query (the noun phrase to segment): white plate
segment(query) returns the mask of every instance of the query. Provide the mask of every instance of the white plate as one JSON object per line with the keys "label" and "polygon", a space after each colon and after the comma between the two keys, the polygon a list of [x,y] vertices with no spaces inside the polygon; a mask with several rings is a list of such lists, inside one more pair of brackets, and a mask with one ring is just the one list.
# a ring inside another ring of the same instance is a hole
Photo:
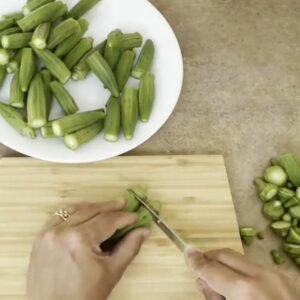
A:
{"label": "white plate", "polygon": [[[156,46],[156,54],[153,72],[156,76],[156,101],[150,122],[146,124],[139,123],[133,140],[129,142],[122,137],[118,143],[109,143],[104,140],[103,134],[76,152],[72,152],[65,147],[62,140],[45,140],[39,137],[34,141],[20,136],[0,117],[0,142],[13,149],[29,156],[48,161],[62,163],[80,163],[104,160],[120,155],[133,149],[146,141],[160,129],[171,115],[178,101],[182,86],[183,78],[183,64],[181,51],[175,35],[168,23],[155,7],[146,0],[102,0],[93,10],[86,15],[91,25],[86,36],[92,36],[97,44],[105,39],[108,33],[118,27],[125,32],[140,32],[144,37],[153,39]],[[109,94],[95,76],[91,75],[84,81],[75,83],[71,81],[66,85],[82,111],[105,107]],[[1,1],[0,15],[18,11],[24,4],[26,0],[12,0],[8,1]],[[9,79],[0,93],[1,101],[7,102],[9,97]],[[56,102],[50,117],[55,118],[63,115]],[[64,1],[71,7],[77,0]],[[129,84],[137,86],[137,81],[133,80]]]}

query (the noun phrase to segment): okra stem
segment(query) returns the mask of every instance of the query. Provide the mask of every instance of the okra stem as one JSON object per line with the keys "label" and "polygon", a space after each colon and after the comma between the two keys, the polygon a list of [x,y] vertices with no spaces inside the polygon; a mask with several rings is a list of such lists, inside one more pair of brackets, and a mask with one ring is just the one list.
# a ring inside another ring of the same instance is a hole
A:
{"label": "okra stem", "polygon": [[12,57],[15,55],[15,51],[8,49],[0,49],[0,65],[3,66],[7,65]]}
{"label": "okra stem", "polygon": [[118,35],[114,35],[109,37],[107,42],[109,47],[116,48],[118,48],[122,50],[130,50],[136,48],[141,47],[141,46],[143,42],[143,38],[141,34],[136,32],[137,33],[126,34]]}
{"label": "okra stem", "polygon": [[32,43],[34,47],[41,50],[46,48],[47,46],[47,40],[50,33],[51,25],[51,23],[47,22],[49,23],[44,23],[39,25],[35,30],[32,37]]}
{"label": "okra stem", "polygon": [[41,134],[43,138],[48,139],[56,138],[56,136],[53,131],[52,127],[52,123],[54,122],[50,122],[48,123],[44,126],[41,129]]}

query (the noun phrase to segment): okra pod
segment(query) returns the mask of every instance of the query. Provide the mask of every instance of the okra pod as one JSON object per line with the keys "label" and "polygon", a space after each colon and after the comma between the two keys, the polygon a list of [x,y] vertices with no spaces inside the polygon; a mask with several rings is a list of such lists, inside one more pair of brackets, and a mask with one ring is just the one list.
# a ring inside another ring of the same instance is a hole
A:
{"label": "okra pod", "polygon": [[291,154],[286,154],[279,157],[279,159],[280,165],[283,167],[287,174],[289,179],[293,184],[294,186],[299,187],[300,185],[300,164],[295,155]]}
{"label": "okra pod", "polygon": [[106,44],[106,41],[104,41],[89,51],[74,68],[74,71],[72,75],[72,79],[76,81],[80,80],[84,80],[89,74],[91,71],[91,70],[87,62],[87,58],[93,54],[94,53],[99,51],[102,55]]}
{"label": "okra pod", "polygon": [[289,230],[291,227],[291,222],[285,221],[278,221],[271,223],[271,225],[270,226],[273,231],[281,237],[286,237],[288,234]]}
{"label": "okra pod", "polygon": [[139,79],[146,73],[151,71],[154,59],[154,55],[155,49],[154,44],[152,40],[148,39],[142,49],[136,64],[132,72],[132,76],[137,79]]}
{"label": "okra pod", "polygon": [[16,54],[10,61],[7,65],[6,68],[7,72],[10,73],[14,73],[18,71],[19,70],[22,56],[22,50],[20,49]]}
{"label": "okra pod", "polygon": [[279,166],[270,166],[272,167],[268,167],[264,172],[264,177],[265,181],[276,185],[279,186],[283,186],[286,184],[287,180],[287,175],[283,169]]}
{"label": "okra pod", "polygon": [[117,81],[118,82],[119,90],[122,91],[127,83],[131,73],[135,58],[135,54],[133,50],[128,50],[123,52],[120,59],[115,72]]}
{"label": "okra pod", "polygon": [[279,200],[283,203],[284,203],[289,200],[295,196],[295,192],[293,190],[286,188],[280,188],[279,192],[278,193]]}
{"label": "okra pod", "polygon": [[53,53],[49,50],[47,49],[41,50],[34,48],[33,49],[34,51],[41,60],[46,68],[50,71],[50,73],[62,83],[64,84],[69,80],[71,76],[71,72],[70,71],[66,66],[61,59],[60,59]]}
{"label": "okra pod", "polygon": [[30,83],[36,71],[36,66],[35,57],[32,49],[30,48],[25,48],[22,50],[22,54],[20,68],[20,83],[21,89],[23,92],[27,92],[29,88]]}
{"label": "okra pod", "polygon": [[56,138],[56,136],[53,131],[52,127],[52,123],[54,122],[50,122],[48,123],[39,130],[41,130],[41,134],[43,138],[48,139]]}
{"label": "okra pod", "polygon": [[7,29],[6,29],[0,32],[0,40],[1,40],[3,36],[8,35],[19,33],[23,32],[22,31],[19,27],[12,27]]}
{"label": "okra pod", "polygon": [[293,198],[287,201],[283,204],[284,208],[287,209],[289,208],[297,205],[300,204],[300,200],[298,198],[294,197]]}
{"label": "okra pod", "polygon": [[[114,70],[120,58],[122,52],[123,51],[118,48],[109,46],[107,42],[104,52],[104,57],[107,62],[111,68],[113,70]],[[116,35],[121,35],[123,34],[121,30],[117,29],[118,30],[115,30],[108,35],[108,39]]]}
{"label": "okra pod", "polygon": [[28,46],[29,43],[32,38],[32,33],[15,33],[17,34],[8,35],[4,35],[1,40],[1,45],[2,43],[3,48],[8,49],[20,49]]}
{"label": "okra pod", "polygon": [[79,2],[69,11],[68,16],[70,18],[78,19],[81,17],[90,10],[97,4],[102,0],[79,0]]}
{"label": "okra pod", "polygon": [[81,29],[76,30],[72,35],[59,44],[55,50],[55,55],[57,55],[59,57],[63,57],[69,53],[80,41],[84,34],[85,34],[89,27],[89,23],[88,21],[84,19],[80,19],[78,21],[80,28]]}
{"label": "okra pod", "polygon": [[72,133],[76,132],[93,124],[102,120],[104,120],[105,116],[105,112],[102,110],[96,110],[98,111],[94,111],[84,112],[67,116],[53,122],[52,127],[54,132],[56,136],[61,137],[65,136]]}
{"label": "okra pod", "polygon": [[143,76],[140,81],[139,92],[139,106],[140,118],[142,122],[148,122],[150,118],[152,112],[155,96],[155,79],[153,74],[146,72]]}
{"label": "okra pod", "polygon": [[289,208],[289,214],[293,217],[291,218],[295,218],[300,220],[300,205],[296,205],[294,206]]}
{"label": "okra pod", "polygon": [[39,25],[43,23],[50,22],[52,23],[60,18],[65,15],[68,10],[68,6],[60,1],[55,1],[57,2],[50,3],[42,6],[35,10],[30,14],[19,20],[17,23],[21,29],[25,32],[30,31],[34,29]]}
{"label": "okra pod", "polygon": [[47,124],[48,120],[47,115],[47,102],[45,93],[44,84],[41,76],[38,72],[34,77],[32,81],[28,92],[27,103],[27,112],[28,124],[33,128],[40,128]]}
{"label": "okra pod", "polygon": [[243,241],[246,245],[251,245],[256,237],[257,235],[257,231],[252,227],[241,227],[240,230],[240,234]]}
{"label": "okra pod", "polygon": [[121,130],[121,107],[119,99],[112,97],[111,97],[108,102],[107,109],[107,115],[105,121],[105,126],[104,135],[106,140],[110,142],[116,142],[119,138]]}
{"label": "okra pod", "polygon": [[114,97],[118,97],[120,93],[119,90],[117,82],[114,74],[110,67],[106,61],[101,54],[97,51],[87,58],[87,62],[89,66],[92,71],[99,79],[104,85],[111,93]]}
{"label": "okra pod", "polygon": [[57,81],[53,81],[49,84],[53,94],[66,115],[68,115],[75,114],[79,109],[76,103],[71,95],[66,89],[63,84]]}
{"label": "okra pod", "polygon": [[92,49],[93,45],[93,39],[91,38],[82,38],[80,42],[73,48],[66,57],[65,56],[64,62],[69,69],[72,70],[75,65],[79,62],[88,51]]}
{"label": "okra pod", "polygon": [[257,238],[260,240],[264,240],[265,238],[265,236],[263,232],[258,232],[257,234]]}
{"label": "okra pod", "polygon": [[289,213],[285,213],[282,218],[283,221],[287,222],[291,222],[292,221],[292,217]]}
{"label": "okra pod", "polygon": [[136,198],[134,194],[128,191],[127,190],[125,195],[126,203],[126,204],[123,210],[129,212],[136,212],[140,207],[141,206],[139,201]]}
{"label": "okra pod", "polygon": [[47,4],[56,1],[54,0],[32,0],[23,7],[23,13],[24,15],[28,15],[38,8],[43,6]]}
{"label": "okra pod", "polygon": [[277,250],[271,250],[270,253],[275,264],[277,265],[281,265],[285,263],[286,261],[285,257]]}
{"label": "okra pod", "polygon": [[41,50],[46,48],[47,46],[47,40],[50,33],[51,25],[51,23],[49,22],[47,23],[43,23],[38,26],[35,30],[32,37],[32,43],[34,47]]}
{"label": "okra pod", "polygon": [[289,233],[286,240],[289,243],[300,244],[300,235],[292,226],[289,231]]}
{"label": "okra pod", "polygon": [[0,87],[1,89],[3,85],[7,74],[6,68],[5,66],[1,66],[0,64]]}
{"label": "okra pod", "polygon": [[295,255],[299,257],[300,257],[300,245],[295,244],[291,243],[285,243],[284,245],[284,249],[287,253],[291,255]]}
{"label": "okra pod", "polygon": [[10,49],[0,49],[0,65],[3,66],[7,65],[12,57],[15,55],[15,51],[14,51]]}
{"label": "okra pod", "polygon": [[2,16],[3,20],[14,20],[15,22],[23,18],[24,16],[25,15],[21,12],[17,13],[7,14]]}
{"label": "okra pod", "polygon": [[0,23],[0,31],[4,30],[8,28],[10,28],[14,26],[15,26],[15,20],[11,19],[4,19],[6,20],[1,20]]}
{"label": "okra pod", "polygon": [[46,99],[47,105],[47,117],[48,119],[51,111],[51,110],[53,99],[52,90],[51,92],[50,84],[52,80],[52,76],[50,72],[46,69],[44,69],[40,71],[43,80],[45,92]]}
{"label": "okra pod", "polygon": [[277,200],[272,200],[263,204],[263,211],[266,216],[267,217],[272,220],[279,220],[281,219],[285,212],[284,208],[282,206],[281,202]]}
{"label": "okra pod", "polygon": [[122,50],[130,50],[132,49],[141,47],[143,42],[143,38],[141,34],[136,32],[136,33],[127,34],[117,35],[113,35],[109,37],[107,42],[109,47],[118,48]]}
{"label": "okra pod", "polygon": [[58,25],[51,30],[48,42],[47,47],[52,50],[53,49],[62,42],[69,37],[75,32],[80,30],[79,22],[72,18],[69,18]]}
{"label": "okra pod", "polygon": [[124,135],[126,140],[132,140],[134,136],[135,131],[138,119],[138,91],[134,88],[128,87],[124,89],[123,95],[121,103],[122,119],[122,127]]}
{"label": "okra pod", "polygon": [[89,126],[71,134],[66,135],[64,140],[66,145],[69,149],[74,151],[78,149],[92,140],[102,131],[104,127],[104,123],[103,120],[101,120]]}
{"label": "okra pod", "polygon": [[5,119],[8,124],[22,135],[28,137],[32,139],[36,139],[36,134],[34,129],[28,126],[28,125],[25,121],[23,116],[21,112],[15,108],[0,102],[0,115]]}
{"label": "okra pod", "polygon": [[25,94],[21,89],[19,77],[19,71],[17,71],[14,76],[11,82],[10,93],[10,105],[17,108],[24,108],[25,106]]}

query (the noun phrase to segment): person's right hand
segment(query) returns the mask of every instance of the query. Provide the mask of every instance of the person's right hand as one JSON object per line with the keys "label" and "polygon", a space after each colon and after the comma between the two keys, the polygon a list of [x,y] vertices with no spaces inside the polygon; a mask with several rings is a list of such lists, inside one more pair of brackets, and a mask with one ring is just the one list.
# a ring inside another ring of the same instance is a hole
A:
{"label": "person's right hand", "polygon": [[232,250],[228,249],[207,252],[203,254],[189,247],[185,254],[186,262],[189,268],[195,273],[198,278],[197,284],[199,288],[204,294],[207,300],[295,300],[299,300],[299,297],[289,283],[288,280],[278,273],[256,265],[247,260],[244,256]]}

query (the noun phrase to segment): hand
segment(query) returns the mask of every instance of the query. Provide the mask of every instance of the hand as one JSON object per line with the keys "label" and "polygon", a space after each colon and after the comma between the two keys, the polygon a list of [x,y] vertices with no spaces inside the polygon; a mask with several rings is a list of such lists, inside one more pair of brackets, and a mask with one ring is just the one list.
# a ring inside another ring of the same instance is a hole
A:
{"label": "hand", "polygon": [[149,235],[149,231],[145,229],[139,229],[132,232],[117,245],[111,253],[102,253],[99,245],[113,235],[116,230],[137,222],[137,214],[119,211],[124,207],[125,201],[118,201],[99,204],[81,204],[68,210],[71,216],[68,220],[64,221],[58,216],[53,217],[46,225],[41,235],[33,247],[28,274],[28,292],[29,300],[49,300],[58,299],[65,300],[69,299],[76,300],[102,300],[106,299],[114,287],[118,283],[127,267],[138,253],[145,238]]}
{"label": "hand", "polygon": [[284,277],[278,273],[258,266],[250,262],[242,255],[234,251],[229,249],[213,251],[202,254],[191,248],[188,248],[185,254],[187,265],[199,278],[197,282],[198,287],[204,294],[207,300],[257,300],[295,300],[300,299]]}

